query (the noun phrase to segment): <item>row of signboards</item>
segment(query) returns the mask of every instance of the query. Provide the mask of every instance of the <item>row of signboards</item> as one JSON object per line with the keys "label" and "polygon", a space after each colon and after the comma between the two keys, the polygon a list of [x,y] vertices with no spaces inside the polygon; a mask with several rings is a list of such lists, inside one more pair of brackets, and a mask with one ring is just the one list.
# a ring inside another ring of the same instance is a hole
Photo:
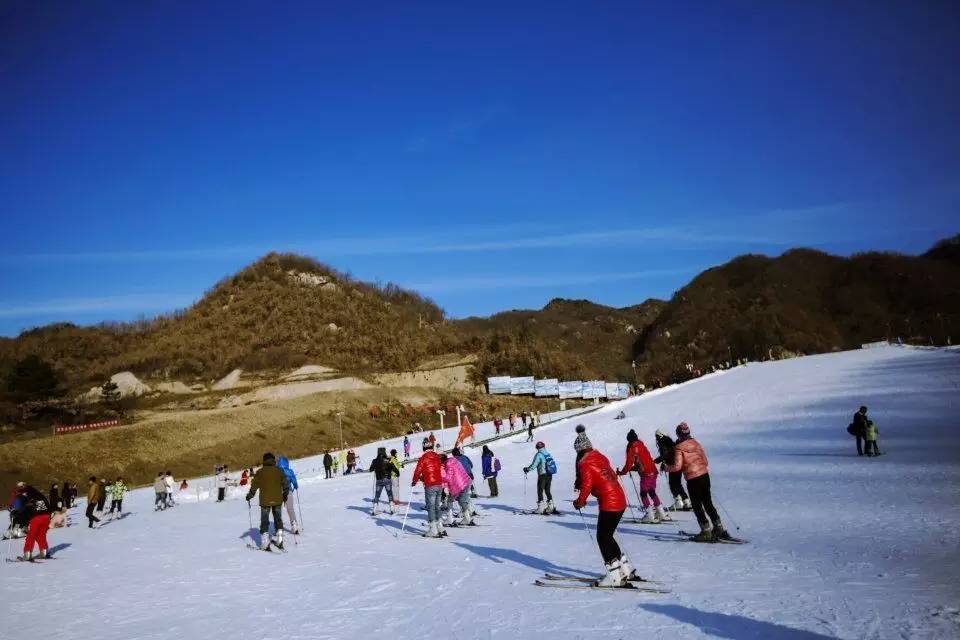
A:
{"label": "row of signboards", "polygon": [[630,385],[626,383],[616,383],[601,381],[560,381],[556,379],[536,379],[532,376],[523,377],[497,376],[488,378],[488,389],[490,394],[532,395],[539,397],[551,397],[585,399],[603,398],[610,399],[623,399],[628,397],[630,393]]}

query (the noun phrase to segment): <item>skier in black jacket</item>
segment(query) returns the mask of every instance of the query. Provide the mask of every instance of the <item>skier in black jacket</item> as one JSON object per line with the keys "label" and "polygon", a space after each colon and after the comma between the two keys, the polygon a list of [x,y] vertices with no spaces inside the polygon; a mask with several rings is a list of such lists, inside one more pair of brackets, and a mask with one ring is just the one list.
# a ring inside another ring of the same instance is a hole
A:
{"label": "skier in black jacket", "polygon": [[394,499],[392,487],[392,478],[394,467],[389,458],[384,447],[379,447],[377,455],[371,463],[369,471],[375,474],[375,485],[374,502],[371,515],[377,515],[380,496],[383,490],[386,490],[389,513],[393,514],[394,510],[393,505]]}
{"label": "skier in black jacket", "polygon": [[853,415],[852,432],[856,439],[857,452],[859,456],[863,456],[863,442],[865,438],[868,419],[866,406],[861,406],[857,412]]}
{"label": "skier in black jacket", "polygon": [[[692,509],[692,503],[683,486],[682,481],[682,471],[668,473],[670,489],[675,501],[672,509],[688,511]],[[675,460],[675,443],[668,435],[657,429],[655,436],[659,455],[654,461],[655,464],[668,465],[673,465]]]}
{"label": "skier in black jacket", "polygon": [[332,478],[332,474],[333,458],[328,450],[323,457],[323,464],[325,472],[325,479],[329,479]]}

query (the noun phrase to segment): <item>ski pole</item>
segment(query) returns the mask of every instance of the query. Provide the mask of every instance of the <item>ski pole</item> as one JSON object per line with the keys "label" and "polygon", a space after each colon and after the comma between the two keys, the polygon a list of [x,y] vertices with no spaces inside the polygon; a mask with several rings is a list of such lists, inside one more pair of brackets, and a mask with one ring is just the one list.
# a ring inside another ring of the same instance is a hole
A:
{"label": "ski pole", "polygon": [[[590,534],[589,529],[584,516],[581,509],[579,507],[577,510],[579,514],[586,534],[590,540],[591,546],[594,542],[593,538]],[[606,568],[607,564],[603,556],[602,552],[600,552],[602,564]],[[599,552],[599,545],[598,547],[597,547]]]}
{"label": "ski pole", "polygon": [[631,483],[634,488],[635,494],[637,497],[638,503],[642,504],[642,498],[639,491],[636,480],[633,477],[631,473],[630,477],[631,479]]}
{"label": "ski pole", "polygon": [[528,507],[528,503],[526,502],[527,498],[527,477],[528,477],[526,472],[524,472],[524,482],[523,505],[523,509],[526,509]]}
{"label": "ski pole", "polygon": [[404,531],[407,518],[412,501],[414,493],[411,489],[410,499],[408,501],[404,514],[402,525],[400,531],[394,536],[399,538],[399,535]]}
{"label": "ski pole", "polygon": [[299,518],[299,530],[302,531],[303,527],[302,510],[301,503],[299,497],[299,489],[297,488],[295,492],[297,503],[298,512]]}
{"label": "ski pole", "polygon": [[[627,504],[631,512],[631,516],[634,521],[638,520],[635,513],[633,505],[632,505],[627,497]],[[621,485],[621,489],[625,492],[624,484],[621,475],[618,475],[618,479]],[[632,481],[632,475],[631,478]],[[626,492],[625,495],[626,498]]]}
{"label": "ski pole", "polygon": [[730,513],[716,497],[713,497],[713,499],[734,525],[737,531],[740,532],[741,528],[737,522]]}

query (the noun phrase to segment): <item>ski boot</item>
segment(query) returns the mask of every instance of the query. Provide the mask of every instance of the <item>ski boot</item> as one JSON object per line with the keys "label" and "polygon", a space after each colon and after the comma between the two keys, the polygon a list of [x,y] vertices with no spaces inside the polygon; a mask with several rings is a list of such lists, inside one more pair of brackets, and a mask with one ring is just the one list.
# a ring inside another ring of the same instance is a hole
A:
{"label": "ski boot", "polygon": [[655,518],[660,522],[668,522],[672,521],[672,517],[668,513],[663,510],[661,506],[655,506]]}
{"label": "ski boot", "polygon": [[388,502],[388,513],[393,516],[396,512],[394,506],[392,502]]}
{"label": "ski boot", "polygon": [[445,529],[444,525],[442,521],[438,521],[435,523],[436,527],[436,537],[447,537],[448,535]]}
{"label": "ski boot", "polygon": [[691,499],[688,496],[685,501],[684,511],[692,511],[693,507]]}
{"label": "ski boot", "polygon": [[645,524],[654,524],[658,522],[654,515],[650,509],[643,509],[643,516],[640,521],[640,523]]}
{"label": "ski boot", "polygon": [[682,497],[678,495],[674,497],[675,502],[670,508],[670,510],[675,511],[682,511],[685,509],[685,505],[684,501]]}
{"label": "ski boot", "polygon": [[282,551],[284,549],[283,538],[283,533],[282,529],[276,533],[273,539],[273,543]]}
{"label": "ski boot", "polygon": [[552,499],[548,500],[545,512],[546,515],[554,515],[558,513],[558,511],[555,506]]}
{"label": "ski boot", "polygon": [[547,503],[543,501],[539,501],[541,502],[538,502],[537,507],[535,511],[536,514],[544,515],[546,512],[547,507]]}
{"label": "ski boot", "polygon": [[713,526],[713,540],[731,540],[732,538],[728,532],[726,531],[721,522],[717,521]]}
{"label": "ski boot", "polygon": [[621,572],[620,560],[613,560],[610,564],[606,565],[607,570],[607,574],[594,585],[598,587],[610,588],[623,587],[628,584]]}
{"label": "ski boot", "polygon": [[266,533],[261,533],[260,549],[264,551],[268,551],[270,544],[270,536]]}
{"label": "ski boot", "polygon": [[712,525],[708,522],[704,523],[700,523],[701,529],[700,533],[693,537],[693,540],[697,542],[713,542],[714,540],[713,536]]}
{"label": "ski boot", "polygon": [[620,566],[620,573],[624,581],[641,581],[643,580],[635,571],[626,555],[622,555],[619,560]]}
{"label": "ski boot", "polygon": [[371,516],[375,517],[379,514],[377,507],[378,505],[375,504],[371,510]]}
{"label": "ski boot", "polygon": [[26,562],[33,562],[34,558],[31,550],[23,553],[23,555],[17,557],[17,561]]}

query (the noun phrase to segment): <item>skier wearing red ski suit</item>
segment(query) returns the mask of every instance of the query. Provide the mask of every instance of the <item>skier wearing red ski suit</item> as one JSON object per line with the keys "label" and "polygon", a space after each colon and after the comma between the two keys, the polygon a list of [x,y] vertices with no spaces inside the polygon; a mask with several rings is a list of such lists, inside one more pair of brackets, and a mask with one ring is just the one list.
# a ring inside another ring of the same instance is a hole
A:
{"label": "skier wearing red ski suit", "polygon": [[622,554],[621,549],[614,538],[614,534],[626,508],[626,498],[608,459],[601,453],[592,449],[587,442],[587,448],[577,452],[583,454],[578,463],[580,479],[580,494],[574,502],[574,508],[582,509],[591,495],[597,498],[599,505],[596,536],[605,564],[609,564],[620,559]]}

